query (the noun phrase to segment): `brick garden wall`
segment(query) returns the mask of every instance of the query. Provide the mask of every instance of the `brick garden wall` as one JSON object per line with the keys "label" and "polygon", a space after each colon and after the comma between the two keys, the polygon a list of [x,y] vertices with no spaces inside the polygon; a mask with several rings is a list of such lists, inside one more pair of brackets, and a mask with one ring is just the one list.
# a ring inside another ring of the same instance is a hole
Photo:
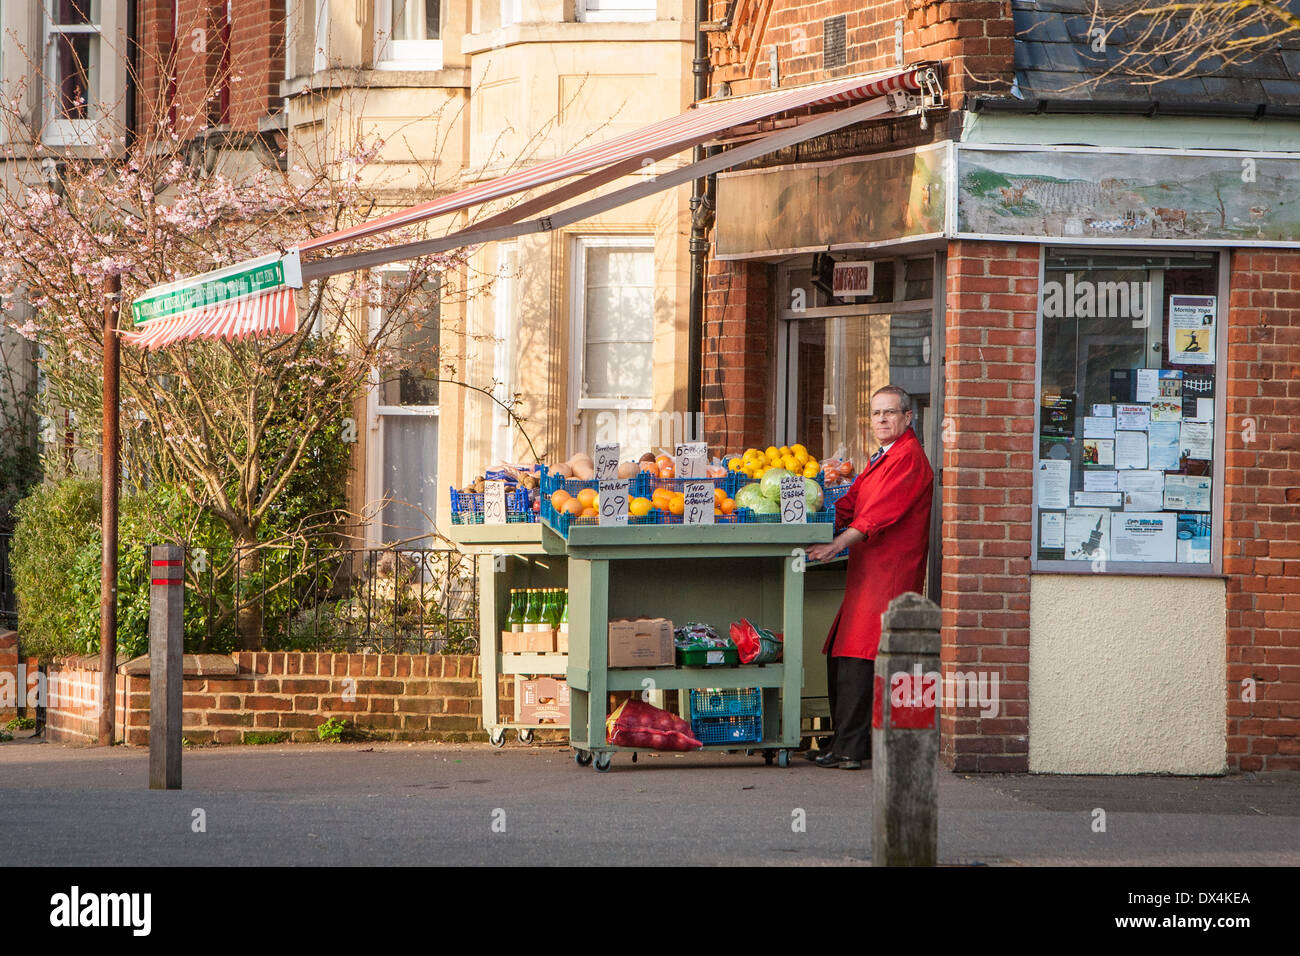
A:
{"label": "brick garden wall", "polygon": [[[183,735],[194,743],[245,743],[279,736],[286,741],[317,741],[317,727],[331,717],[345,719],[354,727],[380,739],[465,741],[487,739],[481,720],[481,695],[477,656],[242,652],[231,655],[186,655],[183,686]],[[121,665],[117,677],[117,737],[124,743],[143,746],[148,743],[150,685],[145,657]],[[88,724],[84,708],[50,706],[48,724],[50,740],[72,743],[94,743],[97,710]],[[51,680],[58,677],[67,697],[91,698],[100,681],[96,659],[67,659],[50,667]],[[513,714],[513,678],[500,677],[503,719]]]}
{"label": "brick garden wall", "polygon": [[[11,631],[0,631],[0,725],[16,716],[19,702],[31,700],[31,693],[36,686],[38,662],[36,658],[19,659],[18,633]],[[28,707],[26,713],[30,718],[35,716],[34,707]],[[26,671],[20,675],[19,664],[26,664]],[[20,676],[25,678],[20,684]]]}
{"label": "brick garden wall", "polygon": [[[1239,770],[1300,770],[1300,251],[1239,250],[1233,254],[1230,273],[1229,334],[1227,377],[1224,567],[1228,597],[1227,699],[1228,767]],[[1243,700],[1243,683],[1253,678],[1255,700]]]}
{"label": "brick garden wall", "polygon": [[947,284],[945,417],[943,462],[942,661],[945,674],[958,668],[998,673],[1002,705],[996,717],[980,717],[976,707],[943,710],[941,718],[944,763],[958,771],[1020,772],[1028,770],[1029,569],[1032,529],[1035,344],[1039,247],[1031,244],[962,241],[950,243]]}

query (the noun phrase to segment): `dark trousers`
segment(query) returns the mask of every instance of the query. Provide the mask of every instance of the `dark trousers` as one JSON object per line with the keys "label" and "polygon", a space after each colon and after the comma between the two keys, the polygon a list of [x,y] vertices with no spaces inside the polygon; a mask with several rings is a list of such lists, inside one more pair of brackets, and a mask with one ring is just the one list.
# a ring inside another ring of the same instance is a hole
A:
{"label": "dark trousers", "polygon": [[859,658],[839,657],[827,654],[828,693],[834,733],[829,750],[846,758],[861,761],[871,758],[871,727],[874,672],[874,661]]}

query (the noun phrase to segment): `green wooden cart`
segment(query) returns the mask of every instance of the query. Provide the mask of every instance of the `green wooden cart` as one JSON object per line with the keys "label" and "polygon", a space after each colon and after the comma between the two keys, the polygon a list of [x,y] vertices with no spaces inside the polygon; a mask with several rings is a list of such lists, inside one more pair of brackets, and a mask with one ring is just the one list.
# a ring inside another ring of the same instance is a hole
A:
{"label": "green wooden cart", "polygon": [[[570,739],[578,765],[608,771],[614,752],[623,749],[608,742],[605,729],[607,694],[612,691],[679,690],[685,707],[686,692],[695,688],[761,689],[763,704],[762,740],[706,745],[705,750],[762,751],[766,760],[787,767],[791,751],[799,747],[804,650],[804,546],[832,539],[830,524],[785,525],[766,524],[672,525],[615,527],[572,525],[567,542],[545,525],[541,526],[543,551],[565,549],[568,561],[570,650],[567,670],[570,693]],[[779,664],[700,668],[608,668],[608,621],[617,617],[664,616],[678,624],[697,620],[721,626],[744,617],[772,627],[779,620],[785,641],[784,660]]]}

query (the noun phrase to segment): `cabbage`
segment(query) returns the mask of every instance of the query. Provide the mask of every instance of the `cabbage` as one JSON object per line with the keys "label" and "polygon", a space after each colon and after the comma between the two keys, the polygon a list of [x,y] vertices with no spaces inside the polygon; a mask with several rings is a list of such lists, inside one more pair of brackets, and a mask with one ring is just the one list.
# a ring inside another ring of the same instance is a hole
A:
{"label": "cabbage", "polygon": [[770,514],[774,515],[779,513],[779,500],[765,497],[762,493],[754,496],[752,503],[749,506],[755,514]]}
{"label": "cabbage", "polygon": [[748,507],[752,508],[752,504],[755,499],[762,497],[759,483],[751,483],[740,488],[736,494],[734,499],[737,507]]}
{"label": "cabbage", "polygon": [[810,513],[821,511],[824,500],[824,493],[822,487],[813,479],[805,477],[804,482],[807,511]]}
{"label": "cabbage", "polygon": [[774,467],[765,472],[760,482],[761,490],[763,496],[774,501],[779,501],[780,495],[780,484],[781,478],[791,476],[792,472],[784,468]]}

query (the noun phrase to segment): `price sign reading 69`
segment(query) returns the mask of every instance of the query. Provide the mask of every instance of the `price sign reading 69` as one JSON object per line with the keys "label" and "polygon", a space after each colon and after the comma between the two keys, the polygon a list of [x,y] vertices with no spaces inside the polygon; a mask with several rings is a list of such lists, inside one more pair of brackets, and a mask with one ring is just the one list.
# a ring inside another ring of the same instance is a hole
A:
{"label": "price sign reading 69", "polygon": [[628,521],[629,491],[630,479],[623,478],[599,482],[598,515],[598,522],[601,526],[614,525],[626,525]]}
{"label": "price sign reading 69", "polygon": [[807,505],[804,478],[799,475],[791,475],[782,478],[780,484],[780,506],[782,523],[806,523],[807,517]]}

